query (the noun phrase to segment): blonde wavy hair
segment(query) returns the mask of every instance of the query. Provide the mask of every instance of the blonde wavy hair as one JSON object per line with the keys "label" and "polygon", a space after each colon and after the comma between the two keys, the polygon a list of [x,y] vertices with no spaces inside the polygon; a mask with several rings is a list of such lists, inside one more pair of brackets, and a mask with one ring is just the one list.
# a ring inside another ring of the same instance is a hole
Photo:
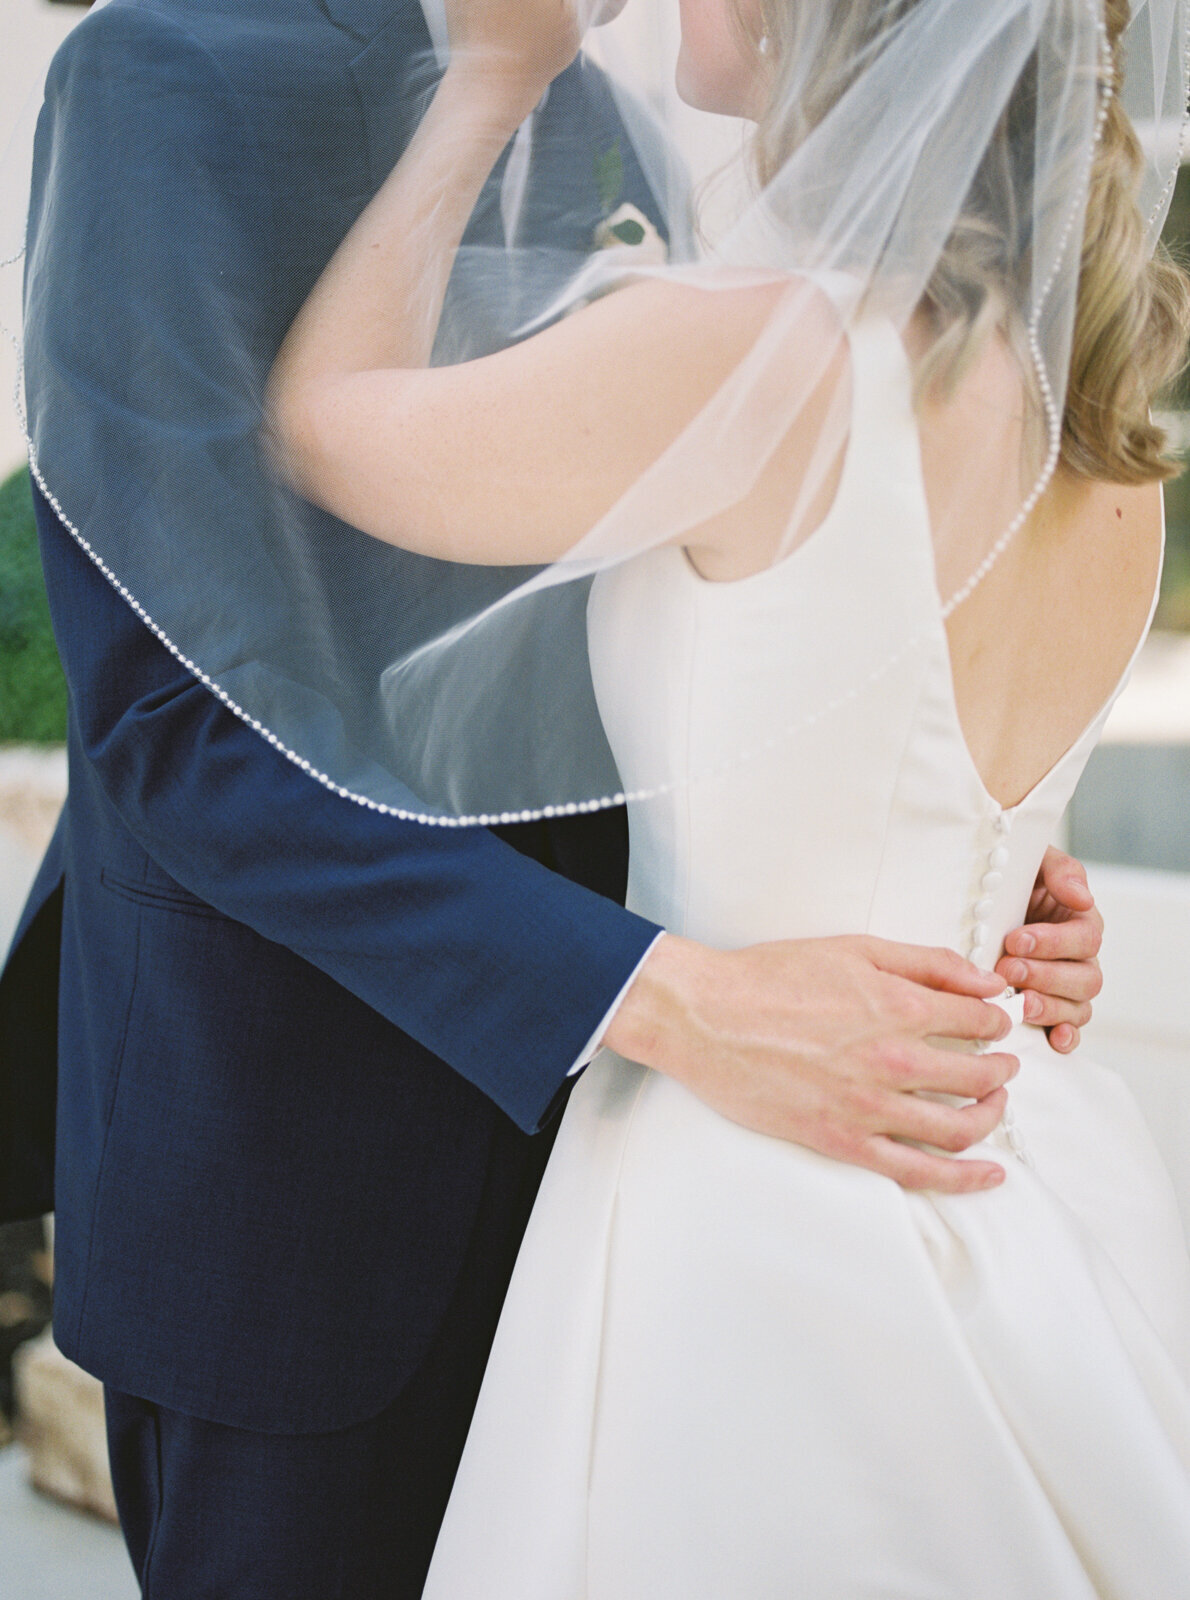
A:
{"label": "blonde wavy hair", "polygon": [[[1190,331],[1190,277],[1162,245],[1151,254],[1137,201],[1143,170],[1140,142],[1116,91],[1123,75],[1123,37],[1131,19],[1131,0],[1104,0],[1110,54],[1107,111],[1089,188],[1061,453],[1062,465],[1080,477],[1132,485],[1168,479],[1182,469],[1168,454],[1166,433],[1151,418],[1152,404],[1185,367]],[[912,11],[919,0],[825,0],[831,14],[811,73],[805,73],[805,0],[758,0],[750,9],[751,27],[738,0],[738,20],[753,48],[761,49],[757,27],[768,40],[769,110],[759,116],[753,152],[756,175],[764,185],[777,173],[880,48],[880,41]],[[970,209],[955,228],[930,284],[927,300],[940,332],[918,378],[923,387],[956,383],[987,334],[1001,322],[1000,306],[1016,299],[1007,280],[1013,251],[980,207],[980,197],[994,195],[1011,179],[1013,126],[1029,113],[1032,73],[1026,69],[971,190]],[[789,93],[794,77],[808,86],[799,96]]]}

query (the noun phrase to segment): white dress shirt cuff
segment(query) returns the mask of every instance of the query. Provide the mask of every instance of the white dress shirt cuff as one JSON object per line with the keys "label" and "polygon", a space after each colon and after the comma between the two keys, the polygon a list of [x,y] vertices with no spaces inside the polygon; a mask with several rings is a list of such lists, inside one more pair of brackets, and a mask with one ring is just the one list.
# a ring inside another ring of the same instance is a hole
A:
{"label": "white dress shirt cuff", "polygon": [[660,941],[665,935],[663,930],[650,945],[590,1040],[568,1075],[574,1078],[589,1066],[601,1050],[603,1039],[641,971]]}

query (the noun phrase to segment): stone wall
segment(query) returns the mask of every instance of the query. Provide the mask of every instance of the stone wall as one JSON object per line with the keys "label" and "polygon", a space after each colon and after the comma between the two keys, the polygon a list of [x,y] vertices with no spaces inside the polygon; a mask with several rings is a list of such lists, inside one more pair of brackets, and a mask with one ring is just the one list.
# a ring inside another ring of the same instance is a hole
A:
{"label": "stone wall", "polygon": [[39,863],[52,833],[66,793],[66,763],[64,750],[0,746],[0,952],[6,951]]}
{"label": "stone wall", "polygon": [[49,1331],[22,1347],[16,1357],[17,1436],[27,1452],[30,1480],[36,1489],[62,1502],[114,1523],[117,1517],[107,1457],[103,1394],[100,1384],[69,1361],[56,1349]]}

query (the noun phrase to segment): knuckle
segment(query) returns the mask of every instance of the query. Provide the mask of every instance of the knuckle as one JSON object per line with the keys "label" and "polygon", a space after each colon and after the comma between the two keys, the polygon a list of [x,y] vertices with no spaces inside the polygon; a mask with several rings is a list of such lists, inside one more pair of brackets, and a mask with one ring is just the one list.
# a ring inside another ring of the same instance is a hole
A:
{"label": "knuckle", "polygon": [[945,1190],[948,1186],[944,1178],[912,1166],[901,1170],[899,1175],[893,1174],[902,1188],[910,1192],[922,1192],[933,1189]]}
{"label": "knuckle", "polygon": [[853,1083],[849,1087],[844,1097],[845,1108],[849,1114],[857,1120],[866,1123],[874,1122],[878,1116],[882,1102],[882,1095],[867,1083]]}
{"label": "knuckle", "polygon": [[896,1043],[887,1044],[881,1053],[880,1062],[885,1078],[898,1087],[902,1086],[910,1082],[914,1075],[912,1055],[907,1049]]}
{"label": "knuckle", "polygon": [[982,1024],[982,1037],[988,1040],[997,1041],[1006,1037],[1011,1032],[1012,1022],[1008,1014],[1001,1006],[990,1004],[983,1006],[980,1019]]}
{"label": "knuckle", "polygon": [[819,1152],[834,1159],[855,1164],[864,1148],[864,1141],[846,1121],[831,1119],[823,1120],[812,1143]]}
{"label": "knuckle", "polygon": [[943,1158],[930,1156],[913,1148],[894,1141],[876,1164],[878,1170],[898,1184],[902,1189],[918,1190],[930,1187],[930,1174],[934,1164],[943,1165]]}
{"label": "knuckle", "polygon": [[963,1194],[972,1193],[982,1189],[985,1183],[984,1170],[969,1162],[955,1162],[957,1170],[953,1192]]}
{"label": "knuckle", "polygon": [[1047,1027],[1056,1024],[1061,1018],[1061,1005],[1044,990],[1031,990],[1026,1013],[1026,1020],[1029,1025],[1036,1027]]}
{"label": "knuckle", "polygon": [[1005,1096],[1001,1092],[971,1112],[969,1131],[973,1133],[972,1143],[978,1142],[986,1138],[999,1126],[1004,1114]]}
{"label": "knuckle", "polygon": [[943,1193],[960,1194],[968,1191],[971,1186],[968,1162],[947,1158],[938,1158],[936,1165],[930,1169],[920,1187]]}
{"label": "knuckle", "polygon": [[995,1053],[980,1058],[980,1067],[984,1075],[983,1080],[985,1085],[976,1098],[983,1099],[1006,1086],[1020,1072],[1020,1061],[1018,1057],[1007,1053]]}
{"label": "knuckle", "polygon": [[979,1065],[973,1068],[969,1085],[969,1091],[975,1099],[982,1100],[1003,1086],[1007,1080],[1002,1066],[997,1064],[1004,1058],[990,1057],[980,1058]]}
{"label": "knuckle", "polygon": [[835,1149],[831,1152],[836,1159],[850,1165],[861,1167],[871,1167],[873,1158],[866,1140],[849,1129],[838,1129],[835,1138]]}
{"label": "knuckle", "polygon": [[906,988],[896,999],[894,1008],[897,1019],[908,1030],[914,1032],[923,1032],[928,1025],[930,1014],[930,1006],[925,997],[912,988]]}
{"label": "knuckle", "polygon": [[932,1138],[931,1142],[940,1148],[953,1153],[961,1153],[977,1142],[981,1135],[977,1127],[958,1119],[945,1123]]}

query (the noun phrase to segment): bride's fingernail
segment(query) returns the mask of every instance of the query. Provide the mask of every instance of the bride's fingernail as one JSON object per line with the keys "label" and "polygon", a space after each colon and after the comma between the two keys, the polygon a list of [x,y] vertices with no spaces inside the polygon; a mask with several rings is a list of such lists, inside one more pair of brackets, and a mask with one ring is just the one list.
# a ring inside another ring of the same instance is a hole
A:
{"label": "bride's fingernail", "polygon": [[1026,1020],[1033,1021],[1041,1015],[1043,1008],[1041,998],[1032,992],[1025,995],[1023,1007],[1023,1013]]}
{"label": "bride's fingernail", "polygon": [[1011,964],[1006,970],[1007,981],[1015,987],[1020,987],[1028,980],[1028,966],[1023,962],[1018,961]]}
{"label": "bride's fingernail", "polygon": [[1014,942],[1017,954],[1026,956],[1032,954],[1036,948],[1036,940],[1033,935],[1026,932],[1018,935]]}

